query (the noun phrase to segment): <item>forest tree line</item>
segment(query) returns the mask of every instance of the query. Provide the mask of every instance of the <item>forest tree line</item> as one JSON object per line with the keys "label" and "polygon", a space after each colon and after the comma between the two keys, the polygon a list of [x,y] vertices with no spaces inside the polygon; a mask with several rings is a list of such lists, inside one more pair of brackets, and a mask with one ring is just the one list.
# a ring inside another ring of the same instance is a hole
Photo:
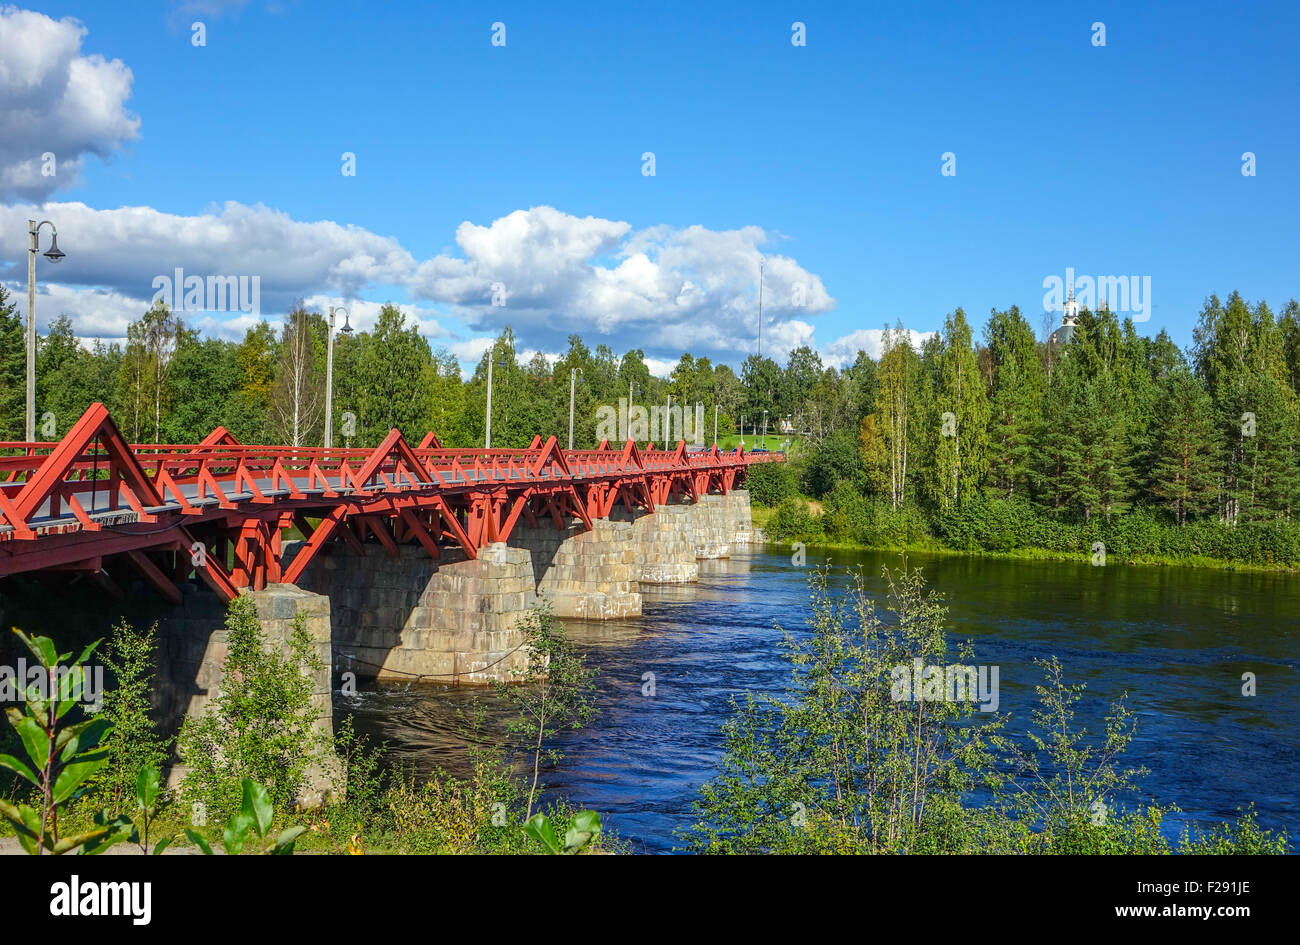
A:
{"label": "forest tree line", "polygon": [[[1182,352],[1164,331],[1149,338],[1108,310],[1082,311],[1068,344],[1046,344],[1017,307],[992,312],[978,341],[961,308],[917,348],[902,326],[885,331],[878,361],[859,351],[854,364],[839,370],[806,345],[791,352],[785,364],[751,354],[738,375],[728,366],[684,353],[667,378],[653,375],[640,349],[617,355],[604,343],[591,349],[575,334],[561,357],[523,359],[508,326],[465,379],[454,355],[433,347],[395,305],[384,305],[372,330],[335,334],[334,427],[336,445],[372,446],[395,426],[414,442],[430,429],[449,447],[483,444],[489,355],[493,357],[493,446],[522,448],[537,434],[567,439],[570,372],[575,368],[575,446],[595,446],[598,408],[628,397],[641,405],[703,403],[709,441],[715,404],[724,436],[744,418],[746,431],[787,418],[797,432],[798,461],[768,472],[757,497],[774,501],[795,490],[824,499],[838,486],[900,509],[915,507],[934,517],[983,499],[1019,500],[1057,518],[1074,521],[1108,520],[1136,506],[1160,509],[1176,524],[1207,517],[1224,523],[1293,519],[1300,508],[1300,305],[1291,300],[1280,315],[1233,292],[1225,301],[1211,295],[1200,312],[1190,349]],[[260,321],[238,342],[203,337],[159,302],[129,326],[125,344],[80,343],[64,315],[37,342],[37,418],[53,420],[56,439],[95,401],[104,401],[131,442],[194,443],[220,424],[244,442],[316,445],[323,441],[326,317],[297,305],[279,325]],[[24,360],[22,317],[0,286],[0,439],[22,439]]]}

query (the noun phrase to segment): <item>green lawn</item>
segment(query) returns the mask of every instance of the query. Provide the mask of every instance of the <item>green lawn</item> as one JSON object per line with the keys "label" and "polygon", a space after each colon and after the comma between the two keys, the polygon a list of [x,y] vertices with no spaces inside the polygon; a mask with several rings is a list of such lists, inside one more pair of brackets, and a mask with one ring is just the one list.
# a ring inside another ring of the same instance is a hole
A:
{"label": "green lawn", "polygon": [[[789,442],[791,450],[798,450],[800,443],[800,437],[792,435],[782,435],[769,431],[766,440],[766,448],[773,451],[781,450],[786,442]],[[735,449],[740,440],[740,436],[737,432],[724,435],[720,435],[718,441],[719,448],[723,450]],[[745,434],[745,449],[749,450],[762,445],[763,437],[761,431],[756,439],[750,432]],[[711,440],[707,440],[705,446],[711,445]]]}

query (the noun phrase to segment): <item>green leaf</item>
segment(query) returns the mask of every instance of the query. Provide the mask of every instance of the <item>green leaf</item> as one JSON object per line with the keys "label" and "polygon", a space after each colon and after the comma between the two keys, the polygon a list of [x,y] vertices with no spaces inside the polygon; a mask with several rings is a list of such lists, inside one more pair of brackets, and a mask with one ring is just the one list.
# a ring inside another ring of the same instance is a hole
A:
{"label": "green leaf", "polygon": [[184,832],[188,839],[197,846],[204,855],[214,855],[212,848],[208,840],[202,835],[188,828],[184,828]]}
{"label": "green leaf", "polygon": [[571,828],[566,832],[565,839],[565,850],[571,852],[576,852],[589,842],[593,834],[586,831],[580,831],[575,828]]}
{"label": "green leaf", "polygon": [[[67,838],[60,838],[51,848],[53,853],[62,854],[70,851],[78,847],[117,834],[112,827],[99,827]],[[102,852],[102,848],[95,851]],[[119,839],[125,839],[124,835]]]}
{"label": "green leaf", "polygon": [[575,829],[594,835],[600,834],[602,830],[601,817],[598,812],[587,810],[583,810],[576,814],[574,818],[573,825]]}
{"label": "green leaf", "polygon": [[10,755],[0,755],[0,767],[8,768],[21,776],[39,788],[41,783],[35,773],[21,761]]}
{"label": "green leaf", "polygon": [[[35,812],[27,805],[15,805],[0,799],[0,815],[9,820],[19,834],[29,833],[33,836],[37,835],[30,826],[31,816]],[[35,820],[37,830],[39,830],[39,818]]]}
{"label": "green leaf", "polygon": [[13,631],[47,670],[58,664],[58,653],[51,639],[44,636],[29,637],[15,627]]}
{"label": "green leaf", "polygon": [[70,761],[78,752],[88,750],[98,746],[102,739],[112,728],[112,724],[107,718],[97,717],[61,730],[56,739],[56,750],[62,749],[60,757],[62,761]]}
{"label": "green leaf", "polygon": [[56,779],[52,795],[52,799],[55,804],[60,804],[67,800],[86,779],[105,763],[107,757],[101,757],[94,760],[77,761],[66,765]]}
{"label": "green leaf", "polygon": [[151,855],[161,855],[172,842],[176,838],[174,834],[166,837],[157,843],[153,849]]}
{"label": "green leaf", "polygon": [[57,684],[51,694],[57,701],[56,718],[62,718],[80,700],[85,682],[85,676],[84,669],[79,666],[74,666],[62,671],[56,669]]}
{"label": "green leaf", "polygon": [[241,813],[236,815],[232,818],[223,832],[223,844],[228,855],[237,855],[241,852],[246,841],[248,832],[252,824],[252,819]]}
{"label": "green leaf", "polygon": [[268,793],[265,787],[245,777],[242,782],[243,790],[242,814],[249,818],[259,838],[266,838],[274,816],[274,810]]}
{"label": "green leaf", "polygon": [[29,757],[37,770],[43,770],[49,759],[49,741],[47,733],[35,719],[30,717],[23,717],[15,727],[19,734]]}
{"label": "green leaf", "polygon": [[549,818],[544,814],[535,814],[525,822],[523,829],[526,835],[541,842],[549,854],[559,854],[562,849]]}
{"label": "green leaf", "polygon": [[294,846],[296,839],[304,833],[307,828],[303,826],[294,826],[282,831],[275,843],[272,853],[278,855],[291,855],[294,850]]}
{"label": "green leaf", "polygon": [[110,819],[107,811],[101,811],[95,818],[95,823],[108,829],[108,833],[101,837],[90,840],[83,847],[82,854],[91,855],[98,855],[117,843],[128,841],[134,843],[139,843],[139,836],[134,823],[130,818],[124,815],[119,815]]}
{"label": "green leaf", "polygon": [[89,644],[82,652],[75,662],[78,665],[84,664],[89,658],[102,641],[103,640],[96,640]]}
{"label": "green leaf", "polygon": [[141,769],[137,777],[136,786],[136,799],[141,810],[145,812],[152,810],[159,792],[161,778],[158,769],[151,766],[146,766]]}

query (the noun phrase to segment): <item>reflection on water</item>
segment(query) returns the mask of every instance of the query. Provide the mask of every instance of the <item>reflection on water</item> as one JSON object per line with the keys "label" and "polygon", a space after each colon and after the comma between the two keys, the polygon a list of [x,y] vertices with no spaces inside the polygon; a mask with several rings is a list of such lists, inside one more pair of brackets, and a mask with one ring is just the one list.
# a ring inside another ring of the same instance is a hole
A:
{"label": "reflection on water", "polygon": [[[1265,825],[1300,832],[1296,795],[1300,764],[1300,576],[1172,568],[1104,567],[1070,563],[908,555],[949,603],[953,638],[972,640],[976,663],[1000,665],[1001,711],[1013,714],[1012,730],[1024,724],[1040,674],[1032,661],[1056,654],[1069,680],[1089,686],[1077,718],[1096,732],[1107,703],[1125,694],[1140,723],[1129,763],[1151,769],[1142,787],[1153,799],[1179,805],[1191,819],[1224,818],[1254,800]],[[703,561],[698,585],[645,587],[642,618],[602,623],[566,620],[571,635],[600,672],[599,716],[589,728],[564,735],[565,760],[548,778],[551,792],[605,813],[610,824],[639,851],[666,852],[679,845],[673,831],[690,823],[690,805],[700,784],[712,776],[720,747],[719,729],[733,697],[780,690],[789,677],[778,647],[778,623],[800,632],[807,601],[807,568],[793,568],[788,554],[753,549],[725,561]],[[505,724],[493,694],[480,689],[401,683],[373,685],[352,698],[336,696],[336,711],[354,716],[358,729],[388,743],[392,762],[421,773],[436,767],[464,771],[462,711],[475,704],[486,709],[485,738],[499,737]],[[901,563],[897,554],[836,552],[834,565],[862,566],[872,593],[881,593],[880,568]],[[1240,695],[1244,672],[1257,675],[1258,696]],[[654,673],[655,696],[641,695],[645,673]],[[832,582],[842,588],[848,577],[841,571]],[[809,567],[823,560],[809,552]]]}

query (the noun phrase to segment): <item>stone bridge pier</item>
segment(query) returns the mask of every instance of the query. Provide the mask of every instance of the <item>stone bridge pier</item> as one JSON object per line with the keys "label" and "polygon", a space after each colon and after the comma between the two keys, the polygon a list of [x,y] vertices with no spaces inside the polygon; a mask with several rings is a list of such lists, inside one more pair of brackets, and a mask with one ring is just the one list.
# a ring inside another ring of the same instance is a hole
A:
{"label": "stone bridge pier", "polygon": [[[642,608],[641,584],[687,584],[698,580],[700,559],[728,558],[732,547],[752,541],[749,495],[741,489],[725,495],[706,495],[698,503],[657,506],[654,512],[615,509],[608,520],[597,520],[589,530],[577,522],[559,530],[543,519],[535,527],[519,522],[505,542],[485,546],[474,560],[446,547],[436,561],[419,545],[400,545],[394,558],[380,544],[365,544],[363,555],[344,542],[326,545],[299,577],[299,588],[329,599],[335,669],[358,677],[480,684],[510,679],[524,668],[523,634],[517,624],[538,602],[546,601],[556,617],[604,621],[639,616]],[[284,552],[288,561],[299,550],[291,545]]]}

